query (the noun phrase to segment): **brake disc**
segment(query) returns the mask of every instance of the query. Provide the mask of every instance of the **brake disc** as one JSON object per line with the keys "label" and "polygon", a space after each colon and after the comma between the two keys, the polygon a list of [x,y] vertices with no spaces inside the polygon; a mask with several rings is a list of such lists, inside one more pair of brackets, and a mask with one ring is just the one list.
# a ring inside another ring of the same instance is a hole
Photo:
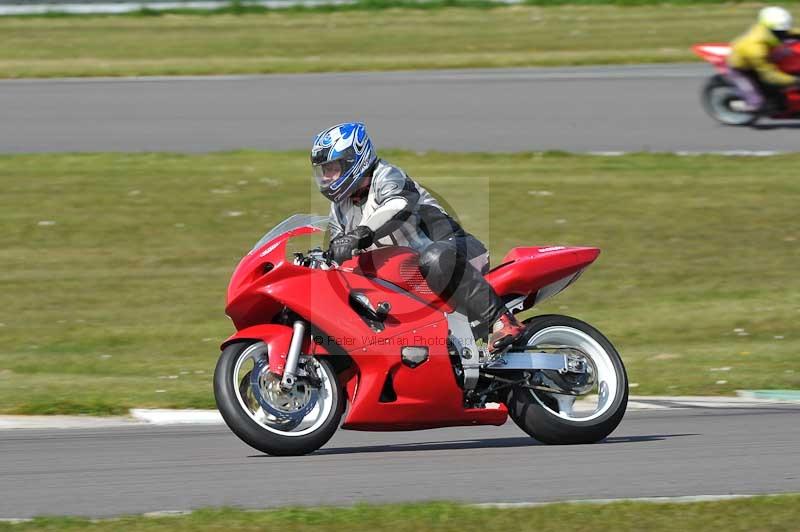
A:
{"label": "brake disc", "polygon": [[264,357],[257,360],[250,375],[250,387],[254,397],[263,410],[271,417],[275,419],[275,424],[279,426],[281,430],[292,430],[301,424],[303,420],[314,408],[318,401],[319,394],[318,390],[302,380],[298,380],[290,391],[284,391],[280,385],[281,378],[268,370],[268,358]]}

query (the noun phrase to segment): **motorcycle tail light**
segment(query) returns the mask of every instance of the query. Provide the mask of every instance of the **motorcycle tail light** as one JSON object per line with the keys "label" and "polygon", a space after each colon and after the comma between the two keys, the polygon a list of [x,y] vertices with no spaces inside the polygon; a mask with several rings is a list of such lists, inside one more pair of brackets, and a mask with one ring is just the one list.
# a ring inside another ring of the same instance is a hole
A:
{"label": "motorcycle tail light", "polygon": [[417,367],[428,359],[428,348],[423,346],[406,346],[401,349],[401,357],[403,364],[411,368]]}

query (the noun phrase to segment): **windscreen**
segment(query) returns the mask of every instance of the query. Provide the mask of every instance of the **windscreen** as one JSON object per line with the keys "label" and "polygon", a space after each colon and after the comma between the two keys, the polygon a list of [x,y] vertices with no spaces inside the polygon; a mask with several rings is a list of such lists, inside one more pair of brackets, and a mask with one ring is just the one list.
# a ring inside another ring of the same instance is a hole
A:
{"label": "windscreen", "polygon": [[310,226],[323,231],[327,228],[328,222],[328,216],[324,216],[315,214],[295,214],[286,219],[278,224],[263,236],[255,245],[251,251],[259,248],[268,242],[287,232],[300,227]]}

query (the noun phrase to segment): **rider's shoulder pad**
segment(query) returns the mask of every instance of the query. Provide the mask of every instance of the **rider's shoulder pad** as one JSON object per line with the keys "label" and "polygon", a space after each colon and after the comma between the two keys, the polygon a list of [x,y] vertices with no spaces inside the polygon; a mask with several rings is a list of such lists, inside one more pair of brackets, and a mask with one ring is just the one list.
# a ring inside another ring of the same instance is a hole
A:
{"label": "rider's shoulder pad", "polygon": [[376,203],[381,204],[391,197],[402,196],[405,188],[407,188],[408,177],[403,170],[390,164],[382,163],[376,169],[373,179],[373,185],[375,192],[375,199]]}

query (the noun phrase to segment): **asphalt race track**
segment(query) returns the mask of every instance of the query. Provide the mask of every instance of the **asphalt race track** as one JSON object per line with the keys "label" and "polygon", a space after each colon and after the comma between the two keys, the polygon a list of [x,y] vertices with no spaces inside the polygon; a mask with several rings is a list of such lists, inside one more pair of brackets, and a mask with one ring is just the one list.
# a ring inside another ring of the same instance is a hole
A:
{"label": "asphalt race track", "polygon": [[793,123],[765,124],[763,129],[720,127],[702,112],[699,102],[699,89],[713,70],[708,64],[648,66],[290,75],[201,78],[162,78],[83,80],[0,80],[0,153],[63,151],[211,151],[247,148],[270,149],[308,148],[315,132],[330,124],[353,119],[365,119],[378,146],[420,150],[473,151],[563,150],[574,151],[664,151],[797,150],[800,146]]}
{"label": "asphalt race track", "polygon": [[800,406],[771,406],[754,409],[685,409],[630,412],[606,443],[576,446],[541,446],[510,422],[502,427],[457,428],[405,433],[365,433],[341,431],[320,452],[304,457],[268,457],[250,449],[223,426],[158,428],[140,427],[100,430],[0,431],[0,518],[18,518],[44,514],[103,516],[225,505],[257,508],[290,505],[348,505],[361,501],[379,502],[441,500],[481,502],[519,502],[601,498],[800,492],[800,422]]}

